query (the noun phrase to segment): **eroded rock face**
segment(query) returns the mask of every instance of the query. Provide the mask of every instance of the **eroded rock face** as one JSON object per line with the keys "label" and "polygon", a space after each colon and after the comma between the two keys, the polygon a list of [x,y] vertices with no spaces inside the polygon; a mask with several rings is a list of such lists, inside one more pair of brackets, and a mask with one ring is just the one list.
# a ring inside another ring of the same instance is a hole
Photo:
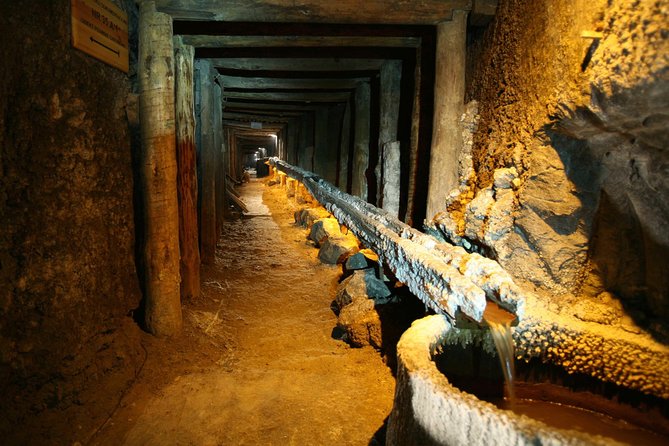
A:
{"label": "eroded rock face", "polygon": [[[0,2],[0,27],[8,37],[0,40],[0,54],[14,58],[0,65],[0,234],[0,388],[7,397],[2,404],[1,436],[14,429],[21,419],[34,417],[48,407],[58,411],[78,402],[87,387],[109,384],[109,392],[118,391],[134,376],[144,354],[139,347],[139,334],[130,336],[133,323],[127,314],[140,305],[141,295],[135,262],[136,243],[135,212],[133,205],[133,159],[140,149],[131,146],[132,100],[129,76],[72,48],[68,38],[53,38],[68,33],[71,19],[67,1],[39,3]],[[129,18],[131,39],[136,27],[136,15]],[[126,11],[137,11],[134,2],[124,1]],[[128,378],[108,381],[114,375]]]}
{"label": "eroded rock face", "polygon": [[321,245],[319,252],[318,257],[323,263],[331,264],[333,265],[342,263],[351,255],[356,253],[359,249],[358,240],[352,235],[342,235],[338,237],[331,237],[325,238]]}
{"label": "eroded rock face", "polygon": [[304,226],[310,228],[314,223],[316,221],[320,219],[329,217],[332,215],[324,208],[320,206],[318,207],[313,207],[300,209],[295,212],[295,222],[297,225]]}
{"label": "eroded rock face", "polygon": [[371,345],[376,348],[382,348],[382,338],[381,321],[376,306],[387,303],[391,295],[390,291],[384,282],[377,278],[373,269],[355,271],[353,275],[342,281],[338,288],[336,297],[333,305],[339,312],[338,327],[346,333],[345,340],[355,347],[360,347]]}
{"label": "eroded rock face", "polygon": [[379,304],[386,303],[391,294],[391,292],[383,281],[377,278],[373,269],[366,269],[357,271],[352,275],[340,283],[335,300],[335,305],[338,311],[353,301],[363,299],[367,300],[370,299]]}
{"label": "eroded rock face", "polygon": [[343,236],[338,221],[334,218],[329,217],[321,219],[315,221],[310,231],[309,238],[318,245],[320,245],[324,242],[326,238],[334,238]]}
{"label": "eroded rock face", "polygon": [[[442,213],[428,226],[439,231],[446,240],[493,257],[520,282],[538,288],[565,304],[574,304],[583,298],[596,302],[601,292],[611,292],[620,298],[627,313],[656,335],[668,339],[669,295],[669,163],[669,39],[661,33],[669,19],[669,11],[657,2],[630,3],[623,0],[578,2],[578,14],[557,0],[530,2],[512,0],[499,4],[496,17],[484,35],[469,48],[470,57],[480,62],[470,73],[467,97],[479,102],[478,126],[474,131],[471,150],[472,170],[461,169],[460,187],[450,195]],[[599,40],[576,38],[585,30],[602,32]],[[463,147],[464,159],[469,156],[470,147]],[[534,17],[530,22],[518,17]]]}

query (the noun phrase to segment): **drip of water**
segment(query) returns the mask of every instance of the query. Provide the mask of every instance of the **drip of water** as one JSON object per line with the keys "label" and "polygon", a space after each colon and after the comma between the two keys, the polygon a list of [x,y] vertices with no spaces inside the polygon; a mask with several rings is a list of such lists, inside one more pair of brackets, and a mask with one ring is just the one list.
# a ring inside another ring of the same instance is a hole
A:
{"label": "drip of water", "polygon": [[514,365],[514,344],[511,332],[511,324],[515,317],[513,314],[509,313],[492,303],[489,303],[484,313],[483,318],[490,328],[493,339],[500,361],[504,377],[506,398],[509,404],[513,406],[515,400],[514,381],[515,372]]}

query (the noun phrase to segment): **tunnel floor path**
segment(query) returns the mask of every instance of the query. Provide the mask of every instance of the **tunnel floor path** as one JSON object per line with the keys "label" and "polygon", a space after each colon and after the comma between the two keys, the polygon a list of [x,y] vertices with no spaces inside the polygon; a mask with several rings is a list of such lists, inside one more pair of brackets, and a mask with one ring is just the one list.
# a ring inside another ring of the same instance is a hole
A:
{"label": "tunnel floor path", "polygon": [[137,382],[123,399],[118,409],[94,438],[93,445],[366,445],[382,441],[384,421],[392,406],[394,378],[378,353],[371,348],[354,349],[330,336],[337,320],[330,307],[340,275],[340,267],[321,264],[317,258],[317,250],[307,242],[304,229],[293,225],[293,204],[279,187],[267,187],[259,179],[238,188],[251,213],[244,219],[225,222],[214,265],[203,269],[203,298],[184,305],[184,339],[173,343],[151,339],[146,347],[148,356]]}

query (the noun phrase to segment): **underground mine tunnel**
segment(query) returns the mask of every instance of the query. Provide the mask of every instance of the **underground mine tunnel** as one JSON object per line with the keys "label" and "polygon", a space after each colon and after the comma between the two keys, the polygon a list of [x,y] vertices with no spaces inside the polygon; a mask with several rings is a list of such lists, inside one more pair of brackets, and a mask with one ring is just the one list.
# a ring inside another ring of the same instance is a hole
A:
{"label": "underground mine tunnel", "polygon": [[669,428],[669,3],[665,0],[402,0],[235,0],[18,0],[0,2],[0,221],[0,386],[0,432],[3,444],[76,445],[161,444],[367,444],[371,445],[668,444]]}

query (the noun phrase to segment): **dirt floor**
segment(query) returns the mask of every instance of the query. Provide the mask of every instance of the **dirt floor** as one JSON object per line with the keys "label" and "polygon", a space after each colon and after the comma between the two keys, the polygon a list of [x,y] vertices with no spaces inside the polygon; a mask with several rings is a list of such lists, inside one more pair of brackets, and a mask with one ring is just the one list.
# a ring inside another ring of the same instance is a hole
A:
{"label": "dirt floor", "polygon": [[292,212],[295,205],[286,198],[283,189],[266,187],[259,179],[238,188],[251,212],[244,219],[225,222],[217,253],[216,264],[203,270],[203,298],[184,305],[185,330],[183,339],[168,341],[142,336],[142,344],[148,355],[134,385],[124,396],[110,418],[92,433],[82,435],[82,444],[111,445],[350,445],[383,444],[384,422],[391,409],[395,383],[390,368],[384,364],[379,353],[371,348],[354,349],[331,336],[337,320],[330,307],[340,275],[340,267],[321,264],[317,259],[317,250],[307,242],[305,229],[294,226]]}

